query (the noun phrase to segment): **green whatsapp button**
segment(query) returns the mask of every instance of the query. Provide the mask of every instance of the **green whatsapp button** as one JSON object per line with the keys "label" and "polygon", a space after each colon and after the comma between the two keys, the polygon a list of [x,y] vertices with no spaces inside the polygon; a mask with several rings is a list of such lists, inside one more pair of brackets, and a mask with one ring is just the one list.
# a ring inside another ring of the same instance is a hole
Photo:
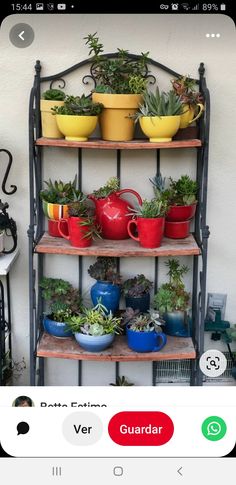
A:
{"label": "green whatsapp button", "polygon": [[227,430],[227,427],[225,421],[221,418],[217,416],[211,416],[207,418],[206,418],[202,424],[202,433],[205,438],[211,441],[218,441],[222,439],[225,435]]}

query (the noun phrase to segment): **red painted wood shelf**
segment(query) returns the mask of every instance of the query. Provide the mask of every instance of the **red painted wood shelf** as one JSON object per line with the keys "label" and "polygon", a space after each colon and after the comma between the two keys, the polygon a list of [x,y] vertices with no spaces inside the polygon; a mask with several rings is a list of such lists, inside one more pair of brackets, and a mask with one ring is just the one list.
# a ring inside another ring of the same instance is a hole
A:
{"label": "red painted wood shelf", "polygon": [[139,243],[131,239],[123,240],[112,240],[98,239],[94,241],[90,247],[86,248],[78,248],[71,246],[69,242],[63,238],[51,237],[46,231],[35,248],[35,253],[56,254],[76,255],[89,256],[103,256],[126,257],[150,257],[192,255],[199,255],[201,251],[192,235],[184,239],[177,240],[165,238],[163,239],[161,247],[152,249],[142,248]]}
{"label": "red painted wood shelf", "polygon": [[91,139],[85,142],[68,141],[64,139],[51,139],[42,137],[36,140],[36,145],[39,146],[50,147],[73,148],[99,149],[112,150],[120,149],[129,150],[145,150],[150,149],[150,150],[162,148],[170,149],[181,148],[194,148],[201,147],[202,143],[200,139],[189,139],[173,140],[172,142],[160,143],[151,143],[147,140],[139,139],[141,140],[133,140],[129,142],[116,142],[106,141],[98,139]]}
{"label": "red painted wood shelf", "polygon": [[38,345],[37,352],[37,357],[68,359],[90,361],[112,361],[116,362],[145,361],[156,361],[173,360],[196,359],[196,352],[191,338],[172,337],[170,336],[167,337],[167,343],[163,349],[159,352],[139,353],[132,351],[127,345],[125,336],[116,336],[113,345],[109,348],[101,352],[96,353],[87,351],[81,348],[74,338],[58,339],[44,332]]}

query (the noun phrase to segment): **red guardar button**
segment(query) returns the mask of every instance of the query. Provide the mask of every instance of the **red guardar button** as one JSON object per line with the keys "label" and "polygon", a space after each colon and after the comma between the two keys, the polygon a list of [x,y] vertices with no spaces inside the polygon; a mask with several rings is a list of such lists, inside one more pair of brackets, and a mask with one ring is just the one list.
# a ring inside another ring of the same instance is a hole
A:
{"label": "red guardar button", "polygon": [[147,411],[135,412],[121,412],[113,416],[110,421],[108,427],[109,436],[114,442],[122,446],[160,446],[165,444],[172,438],[174,431],[174,425],[172,420],[167,414],[160,412],[151,412]]}

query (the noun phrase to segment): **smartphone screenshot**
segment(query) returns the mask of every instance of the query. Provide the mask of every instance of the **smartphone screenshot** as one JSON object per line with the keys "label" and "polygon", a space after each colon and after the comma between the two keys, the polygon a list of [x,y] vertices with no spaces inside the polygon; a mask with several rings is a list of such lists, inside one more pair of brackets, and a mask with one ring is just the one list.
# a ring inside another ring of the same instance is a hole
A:
{"label": "smartphone screenshot", "polygon": [[91,485],[96,479],[106,485],[135,483],[196,484],[209,480],[218,485],[235,470],[236,347],[235,238],[235,102],[236,95],[235,26],[231,3],[162,3],[132,10],[129,5],[89,7],[69,0],[65,3],[49,2],[9,3],[1,8],[0,43],[0,134],[0,470],[12,482],[22,476],[25,483],[66,484],[73,479]]}

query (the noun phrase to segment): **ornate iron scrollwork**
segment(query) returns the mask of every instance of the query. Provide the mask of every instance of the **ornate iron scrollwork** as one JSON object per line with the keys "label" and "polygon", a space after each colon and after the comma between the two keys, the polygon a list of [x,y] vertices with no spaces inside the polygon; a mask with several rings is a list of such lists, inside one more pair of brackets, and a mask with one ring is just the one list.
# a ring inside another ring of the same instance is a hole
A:
{"label": "ornate iron scrollwork", "polygon": [[54,89],[53,88],[54,83],[58,83],[57,88],[60,89],[64,89],[66,85],[66,83],[64,79],[63,78],[59,78],[57,79],[53,79],[50,84],[50,89]]}
{"label": "ornate iron scrollwork", "polygon": [[3,178],[2,187],[2,191],[7,195],[11,195],[16,192],[17,188],[18,187],[14,185],[10,185],[10,186],[12,189],[11,191],[7,191],[6,186],[7,179],[10,171],[13,159],[12,155],[8,150],[4,149],[0,149],[0,153],[3,152],[7,154],[9,158],[9,160],[7,168],[5,174]]}

